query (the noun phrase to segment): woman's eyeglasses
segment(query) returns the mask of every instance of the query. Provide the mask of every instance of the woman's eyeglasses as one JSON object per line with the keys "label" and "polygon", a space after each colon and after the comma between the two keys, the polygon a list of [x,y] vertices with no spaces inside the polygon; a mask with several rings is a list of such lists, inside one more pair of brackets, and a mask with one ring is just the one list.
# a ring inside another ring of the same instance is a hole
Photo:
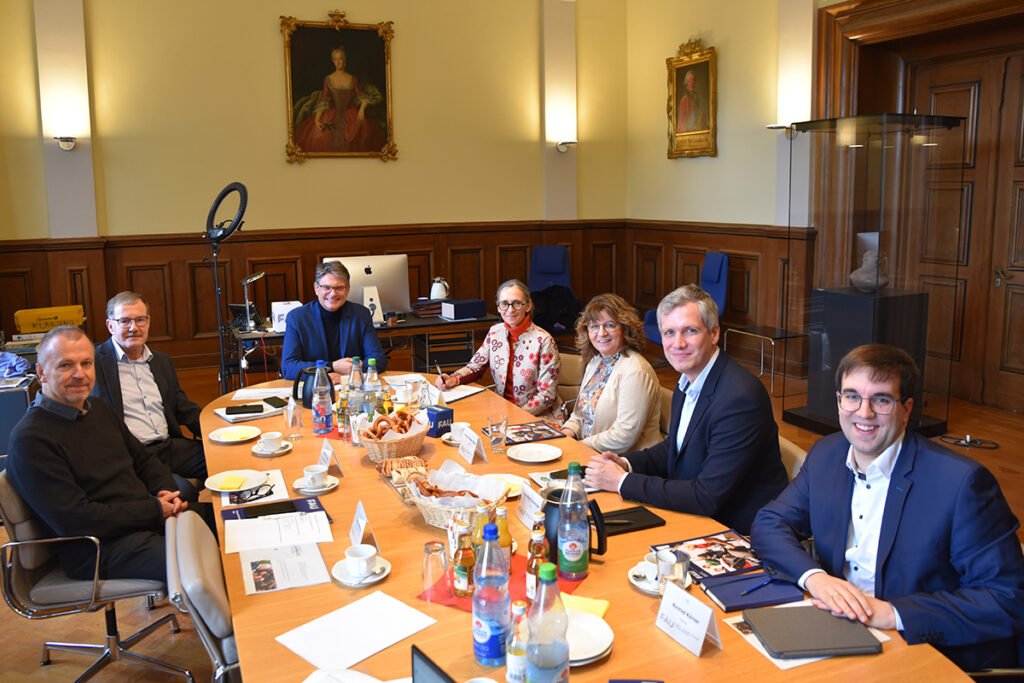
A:
{"label": "woman's eyeglasses", "polygon": [[497,304],[498,310],[503,312],[507,311],[510,307],[516,311],[522,310],[521,309],[526,306],[525,302],[516,300],[518,301],[502,301]]}
{"label": "woman's eyeglasses", "polygon": [[609,332],[614,332],[621,326],[616,322],[593,322],[587,324],[588,330],[593,333],[598,333],[602,330]]}

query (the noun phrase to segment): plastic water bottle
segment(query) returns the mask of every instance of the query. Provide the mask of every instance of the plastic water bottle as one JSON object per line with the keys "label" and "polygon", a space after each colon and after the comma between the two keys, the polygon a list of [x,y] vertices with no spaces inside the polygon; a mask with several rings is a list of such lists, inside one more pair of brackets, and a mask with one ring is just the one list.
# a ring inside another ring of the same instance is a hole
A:
{"label": "plastic water bottle", "polygon": [[360,359],[357,355],[352,358],[352,367],[350,372],[348,385],[347,387],[348,391],[362,390],[363,384]]}
{"label": "plastic water bottle", "polygon": [[526,683],[526,648],[528,640],[526,616],[528,605],[525,600],[518,600],[512,603],[512,623],[506,643],[506,668],[505,677],[506,683]]}
{"label": "plastic water bottle", "polygon": [[505,662],[505,646],[510,627],[509,570],[498,542],[498,532],[496,524],[488,523],[484,528],[483,543],[474,571],[474,591],[472,603],[472,623],[474,656],[479,664],[488,667],[504,666]]}
{"label": "plastic water bottle", "polygon": [[587,575],[589,564],[589,545],[590,531],[588,517],[588,502],[581,476],[581,468],[579,462],[569,462],[567,484],[563,490],[559,506],[559,516],[557,536],[558,552],[558,574],[563,578],[571,580],[581,580]]}
{"label": "plastic water bottle", "polygon": [[370,415],[374,413],[376,406],[378,397],[382,389],[381,381],[376,366],[376,358],[368,358],[368,369],[362,387],[364,392],[363,407],[363,411]]}
{"label": "plastic water bottle", "polygon": [[319,434],[326,434],[332,430],[332,423],[333,413],[331,399],[331,382],[324,360],[318,360],[314,380],[311,405],[312,409],[314,433]]}
{"label": "plastic water bottle", "polygon": [[569,648],[567,636],[568,617],[561,599],[556,579],[557,574],[555,565],[549,562],[542,564],[539,573],[539,584],[536,598],[529,610],[527,619],[528,635],[526,654],[526,680],[530,683],[566,683],[569,679]]}

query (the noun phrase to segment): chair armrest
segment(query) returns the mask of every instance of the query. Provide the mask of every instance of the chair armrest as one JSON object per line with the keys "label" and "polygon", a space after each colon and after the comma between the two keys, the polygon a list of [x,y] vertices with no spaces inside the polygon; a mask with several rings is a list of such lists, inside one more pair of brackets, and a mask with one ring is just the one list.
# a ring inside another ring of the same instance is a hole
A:
{"label": "chair armrest", "polygon": [[82,612],[92,611],[96,606],[99,590],[99,580],[98,575],[100,556],[100,542],[98,537],[83,535],[81,536],[61,537],[42,539],[33,539],[22,541],[10,541],[0,546],[0,579],[5,599],[11,608],[23,616],[32,618],[25,608],[15,604],[16,599],[11,588],[11,579],[10,574],[13,570],[13,562],[17,561],[15,551],[20,547],[90,540],[95,546],[95,555],[91,597],[88,606],[73,609],[56,611],[41,616],[60,616]]}

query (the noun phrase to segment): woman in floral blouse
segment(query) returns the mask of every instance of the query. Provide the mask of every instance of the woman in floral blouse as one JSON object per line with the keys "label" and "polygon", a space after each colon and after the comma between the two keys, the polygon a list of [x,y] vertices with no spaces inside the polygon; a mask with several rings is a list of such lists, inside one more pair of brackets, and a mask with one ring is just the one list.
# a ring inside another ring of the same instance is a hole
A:
{"label": "woman in floral blouse", "polygon": [[580,391],[573,413],[563,426],[562,432],[599,452],[609,451],[619,454],[653,445],[662,439],[659,430],[660,406],[660,384],[651,366],[641,353],[644,346],[643,326],[635,311],[625,300],[613,293],[595,296],[587,305],[576,324],[576,344],[586,365]]}
{"label": "woman in floral blouse", "polygon": [[528,288],[521,281],[512,279],[499,286],[496,300],[498,309],[503,321],[490,329],[484,342],[466,366],[449,375],[444,373],[435,381],[438,388],[447,389],[478,380],[489,369],[495,384],[495,391],[525,410],[542,419],[557,420],[561,413],[561,404],[557,392],[560,359],[555,341],[548,332],[533,324],[531,320],[533,305]]}

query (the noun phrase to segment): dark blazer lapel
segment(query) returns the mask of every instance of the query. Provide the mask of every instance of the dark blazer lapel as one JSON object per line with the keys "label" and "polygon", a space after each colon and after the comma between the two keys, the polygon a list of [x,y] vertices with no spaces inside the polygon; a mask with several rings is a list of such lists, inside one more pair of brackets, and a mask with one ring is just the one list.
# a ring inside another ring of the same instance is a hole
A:
{"label": "dark blazer lapel", "polygon": [[169,426],[176,423],[172,409],[175,397],[173,396],[168,374],[165,369],[163,360],[154,353],[149,364],[152,373],[162,399],[165,416],[168,422]]}
{"label": "dark blazer lapel", "polygon": [[884,600],[884,569],[892,549],[906,500],[913,482],[909,475],[912,473],[917,450],[917,436],[907,431],[904,436],[902,446],[892,473],[885,503],[876,559],[876,596]]}
{"label": "dark blazer lapel", "polygon": [[670,472],[674,465],[678,456],[676,446],[677,440],[676,436],[681,419],[681,412],[685,397],[685,393],[681,392],[677,384],[673,391],[671,414],[669,429],[667,433],[667,441],[669,448],[669,454]]}
{"label": "dark blazer lapel", "polygon": [[[318,300],[314,300],[311,304],[311,308],[313,323],[317,336],[315,340],[311,340],[311,350],[315,351],[314,358],[321,358],[325,359],[329,357],[327,352],[326,343],[326,333]],[[344,346],[344,337],[340,341]],[[342,353],[344,357],[344,348],[342,348]]]}
{"label": "dark blazer lapel", "polygon": [[108,340],[100,345],[98,353],[100,369],[103,375],[110,402],[117,414],[123,418],[124,412],[117,365],[117,356],[112,339]]}

